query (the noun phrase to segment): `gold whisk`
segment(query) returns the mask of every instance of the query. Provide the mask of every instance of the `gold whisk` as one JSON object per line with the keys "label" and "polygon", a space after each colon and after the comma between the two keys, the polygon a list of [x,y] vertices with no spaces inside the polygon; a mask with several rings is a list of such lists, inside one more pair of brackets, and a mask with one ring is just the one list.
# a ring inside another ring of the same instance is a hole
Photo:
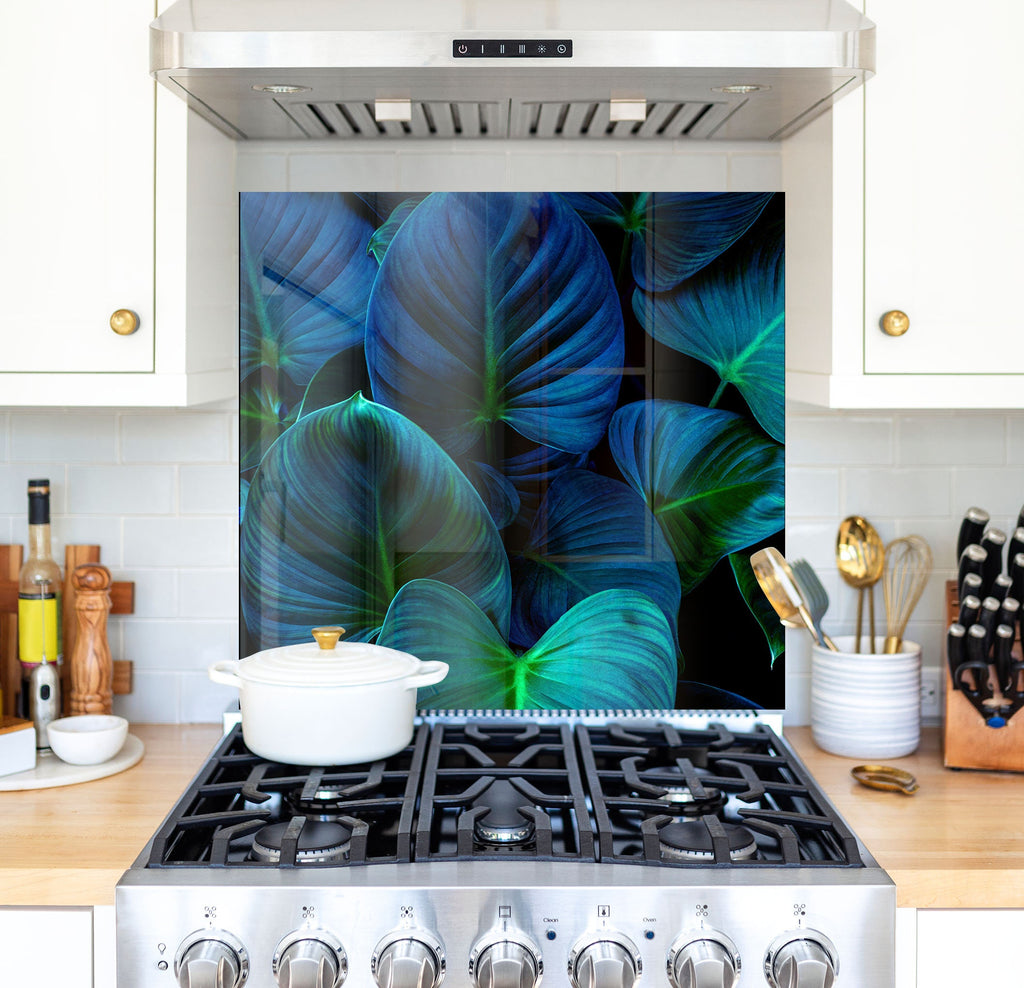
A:
{"label": "gold whisk", "polygon": [[894,654],[900,651],[904,634],[911,615],[922,595],[932,569],[932,553],[926,540],[922,536],[911,535],[906,537],[895,539],[886,546],[882,582],[887,624],[887,633],[883,648],[884,654]]}

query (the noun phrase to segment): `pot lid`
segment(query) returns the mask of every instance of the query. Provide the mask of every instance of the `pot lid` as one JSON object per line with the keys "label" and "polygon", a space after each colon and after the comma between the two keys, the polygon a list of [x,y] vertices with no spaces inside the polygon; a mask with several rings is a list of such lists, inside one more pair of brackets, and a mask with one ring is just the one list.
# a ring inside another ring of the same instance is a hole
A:
{"label": "pot lid", "polygon": [[321,687],[370,685],[402,680],[417,672],[422,664],[415,656],[396,650],[364,642],[338,642],[344,628],[333,626],[313,629],[314,642],[283,646],[259,652],[240,661],[236,673],[244,680],[275,685]]}

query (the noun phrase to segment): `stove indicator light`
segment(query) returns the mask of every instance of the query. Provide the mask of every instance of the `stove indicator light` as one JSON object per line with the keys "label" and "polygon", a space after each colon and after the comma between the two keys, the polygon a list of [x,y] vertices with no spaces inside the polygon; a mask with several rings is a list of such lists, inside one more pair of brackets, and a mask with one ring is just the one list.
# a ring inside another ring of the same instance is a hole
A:
{"label": "stove indicator light", "polygon": [[553,929],[548,929],[546,932],[546,938],[550,941],[555,940],[557,936],[557,932]]}
{"label": "stove indicator light", "polygon": [[648,929],[644,931],[644,937],[648,940],[653,940],[655,937],[655,933],[653,929]]}
{"label": "stove indicator light", "polygon": [[609,905],[598,905],[598,918],[609,918],[611,910]]}

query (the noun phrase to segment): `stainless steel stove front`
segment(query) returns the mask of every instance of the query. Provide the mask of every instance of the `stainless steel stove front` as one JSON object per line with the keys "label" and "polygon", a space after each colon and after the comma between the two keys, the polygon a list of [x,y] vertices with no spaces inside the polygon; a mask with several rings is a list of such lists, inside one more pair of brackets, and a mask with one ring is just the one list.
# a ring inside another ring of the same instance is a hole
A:
{"label": "stainless steel stove front", "polygon": [[243,869],[130,870],[117,887],[118,985],[136,988],[172,988],[178,984],[214,988],[337,988],[433,988],[438,985],[531,988],[542,979],[546,988],[632,988],[633,983],[678,988],[731,988],[742,974],[740,985],[829,986],[837,975],[842,988],[894,988],[895,887],[870,859],[864,868],[741,869],[737,868],[656,869],[615,865],[523,861],[380,865],[369,868],[287,869],[257,872]]}

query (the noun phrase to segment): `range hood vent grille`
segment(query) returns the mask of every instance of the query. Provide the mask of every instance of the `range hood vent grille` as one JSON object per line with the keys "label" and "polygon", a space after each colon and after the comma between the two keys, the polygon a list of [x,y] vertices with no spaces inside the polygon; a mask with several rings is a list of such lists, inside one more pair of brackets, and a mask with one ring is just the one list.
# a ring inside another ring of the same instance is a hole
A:
{"label": "range hood vent grille", "polygon": [[422,139],[507,137],[508,132],[508,108],[505,102],[486,102],[412,101],[411,121],[375,120],[373,100],[358,101],[353,100],[337,102],[305,102],[281,103],[282,108],[309,138],[334,139],[418,138]]}
{"label": "range hood vent grille", "polygon": [[591,138],[694,139],[709,138],[739,106],[735,104],[698,101],[685,102],[665,101],[650,104],[644,121],[610,121],[610,103],[606,100],[537,101],[411,101],[411,121],[376,120],[373,100],[277,102],[308,138],[327,139],[407,138],[422,139],[454,138],[581,139]]}

